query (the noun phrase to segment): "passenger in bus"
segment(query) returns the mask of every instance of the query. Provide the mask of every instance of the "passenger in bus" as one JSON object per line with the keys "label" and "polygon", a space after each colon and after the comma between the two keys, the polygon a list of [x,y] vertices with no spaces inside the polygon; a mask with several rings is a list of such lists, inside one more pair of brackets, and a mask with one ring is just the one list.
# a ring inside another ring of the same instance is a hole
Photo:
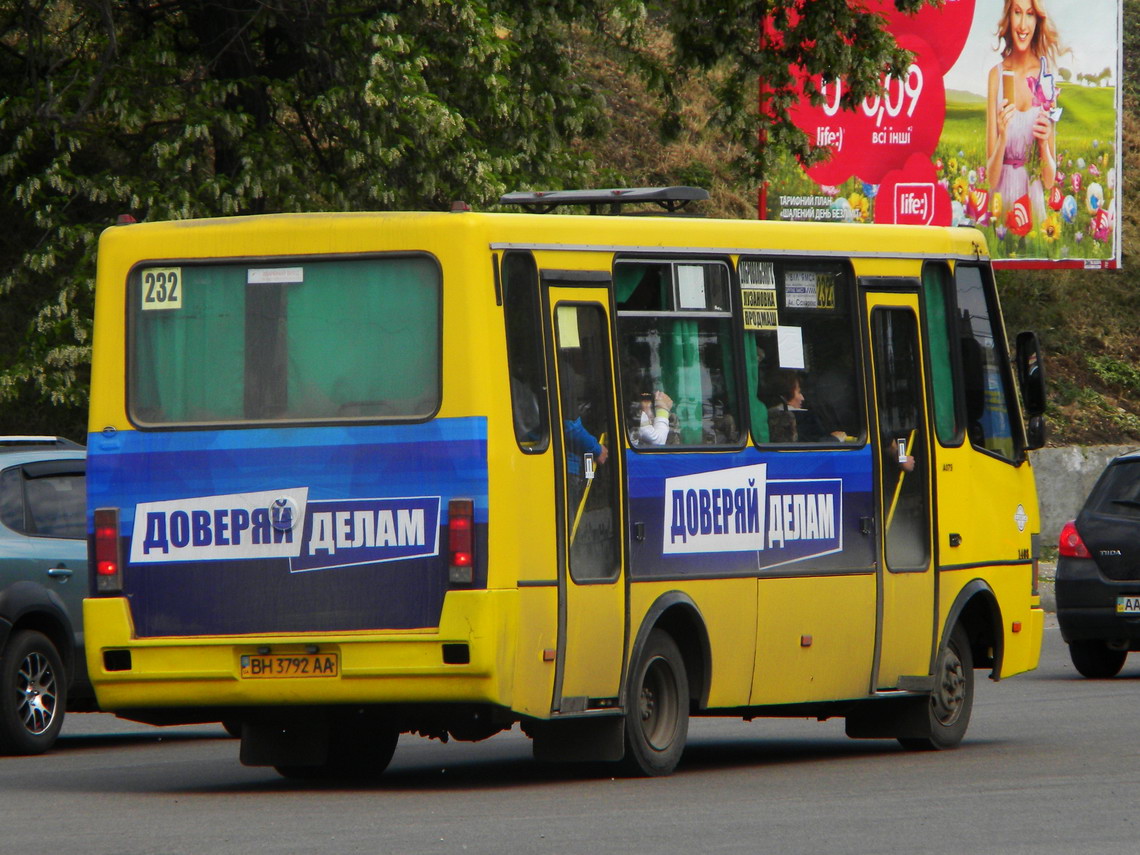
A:
{"label": "passenger in bus", "polygon": [[673,400],[663,391],[659,389],[652,393],[645,392],[641,394],[637,412],[637,422],[635,444],[662,446],[666,444],[670,437],[670,415],[673,408]]}
{"label": "passenger in bus", "polygon": [[583,426],[581,416],[573,420],[565,420],[564,425],[567,448],[566,452],[567,470],[571,475],[582,475],[581,459],[587,453],[593,454],[595,463],[600,465],[605,463],[608,458],[608,449],[600,441]]}
{"label": "passenger in bus", "polygon": [[846,431],[829,421],[825,425],[826,407],[822,407],[818,410],[811,410],[806,407],[801,385],[801,372],[789,369],[780,369],[775,375],[773,389],[778,402],[768,408],[769,441],[775,443],[808,442],[846,440]]}

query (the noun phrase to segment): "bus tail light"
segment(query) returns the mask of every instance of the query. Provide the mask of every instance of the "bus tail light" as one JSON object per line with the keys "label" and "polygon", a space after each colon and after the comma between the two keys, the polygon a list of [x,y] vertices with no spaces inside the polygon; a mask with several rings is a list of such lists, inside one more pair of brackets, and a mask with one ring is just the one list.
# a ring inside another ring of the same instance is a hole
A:
{"label": "bus tail light", "polygon": [[449,518],[448,529],[449,551],[449,582],[459,584],[470,584],[474,579],[474,502],[470,499],[454,499],[449,501],[448,510]]}
{"label": "bus tail light", "polygon": [[99,508],[94,511],[94,548],[96,592],[103,594],[116,594],[122,592],[122,567],[121,544],[119,534],[119,513],[117,508]]}
{"label": "bus tail light", "polygon": [[1077,529],[1074,520],[1069,520],[1065,524],[1060,534],[1059,541],[1059,554],[1066,557],[1089,558],[1090,554]]}

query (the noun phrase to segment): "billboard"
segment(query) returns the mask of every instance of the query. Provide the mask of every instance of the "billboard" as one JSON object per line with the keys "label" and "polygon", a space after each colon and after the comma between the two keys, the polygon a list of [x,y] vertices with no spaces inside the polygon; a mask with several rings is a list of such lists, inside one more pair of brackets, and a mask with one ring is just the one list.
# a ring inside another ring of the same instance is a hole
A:
{"label": "billboard", "polygon": [[1119,196],[1121,163],[1122,6],[1118,0],[953,0],[908,17],[896,12],[892,0],[868,0],[866,7],[881,14],[899,43],[916,56],[904,79],[886,78],[883,95],[866,99],[852,112],[837,107],[843,81],[820,81],[825,102],[812,107],[805,97],[791,113],[791,120],[829,155],[809,168],[781,155],[770,173],[761,216],[771,219],[969,225],[983,230],[996,267],[1113,269],[1120,266]]}

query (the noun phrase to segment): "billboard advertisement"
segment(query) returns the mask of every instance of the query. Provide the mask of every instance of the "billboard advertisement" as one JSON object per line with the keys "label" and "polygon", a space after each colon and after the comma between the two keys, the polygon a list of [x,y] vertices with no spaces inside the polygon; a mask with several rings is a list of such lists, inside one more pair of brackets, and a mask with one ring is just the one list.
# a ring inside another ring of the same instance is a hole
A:
{"label": "billboard advertisement", "polygon": [[762,216],[771,219],[954,225],[972,225],[984,231],[996,267],[1113,269],[1120,266],[1119,199],[1121,160],[1122,9],[1119,0],[949,0],[908,17],[896,12],[892,0],[868,0],[866,7],[881,14],[900,45],[916,57],[903,79],[885,78],[883,94],[864,100],[854,112],[838,108],[843,80],[818,80],[825,100],[814,107],[804,97],[790,117],[828,157],[807,168],[788,157],[778,158],[769,178]]}

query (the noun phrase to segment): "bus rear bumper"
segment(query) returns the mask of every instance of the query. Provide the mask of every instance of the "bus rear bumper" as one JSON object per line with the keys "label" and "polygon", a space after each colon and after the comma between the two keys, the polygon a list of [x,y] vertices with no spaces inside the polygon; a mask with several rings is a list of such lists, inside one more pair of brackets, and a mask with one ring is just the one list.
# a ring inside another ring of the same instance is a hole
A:
{"label": "bus rear bumper", "polygon": [[1006,642],[1002,665],[1001,676],[1003,678],[1034,670],[1038,667],[1043,637],[1045,612],[1039,605],[1035,605],[1028,610],[1026,619],[1020,622],[1020,628],[1017,621],[1006,627]]}
{"label": "bus rear bumper", "polygon": [[495,639],[506,637],[507,601],[512,592],[480,592],[464,595],[463,607],[442,621],[438,629],[335,634],[136,638],[126,598],[87,599],[84,604],[88,668],[101,710],[118,710],[256,707],[274,705],[481,703],[509,706],[503,654]]}

